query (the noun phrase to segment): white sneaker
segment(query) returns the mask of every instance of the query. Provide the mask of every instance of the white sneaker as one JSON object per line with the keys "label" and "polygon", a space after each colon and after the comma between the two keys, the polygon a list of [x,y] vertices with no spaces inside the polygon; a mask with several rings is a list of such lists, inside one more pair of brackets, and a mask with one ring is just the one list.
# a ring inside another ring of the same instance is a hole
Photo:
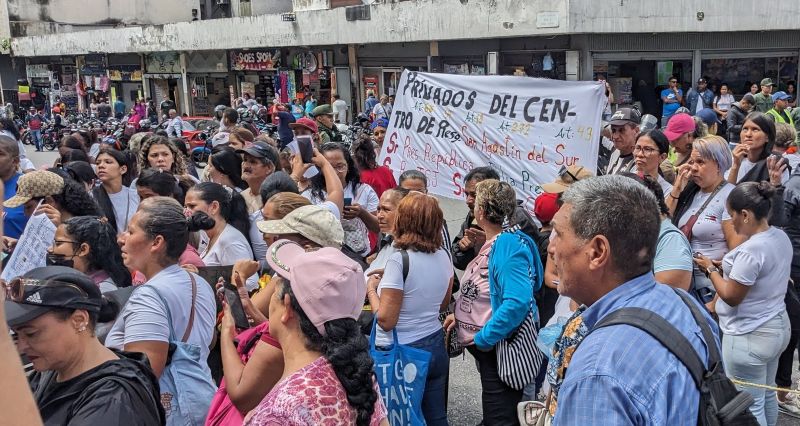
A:
{"label": "white sneaker", "polygon": [[798,404],[798,400],[795,394],[790,393],[786,395],[786,400],[782,402],[783,401],[778,400],[778,405],[779,411],[791,417],[800,418],[800,404]]}

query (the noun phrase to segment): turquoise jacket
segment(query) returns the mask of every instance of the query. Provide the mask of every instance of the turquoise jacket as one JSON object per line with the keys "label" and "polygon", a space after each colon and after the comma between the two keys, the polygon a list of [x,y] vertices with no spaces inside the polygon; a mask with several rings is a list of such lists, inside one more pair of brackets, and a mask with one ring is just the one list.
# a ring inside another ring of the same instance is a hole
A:
{"label": "turquoise jacket", "polygon": [[489,254],[489,279],[492,316],[480,331],[474,336],[474,342],[480,350],[489,350],[517,329],[531,310],[537,309],[533,299],[534,292],[541,287],[543,279],[543,268],[536,243],[529,237],[520,231],[514,232],[502,232],[497,238]]}

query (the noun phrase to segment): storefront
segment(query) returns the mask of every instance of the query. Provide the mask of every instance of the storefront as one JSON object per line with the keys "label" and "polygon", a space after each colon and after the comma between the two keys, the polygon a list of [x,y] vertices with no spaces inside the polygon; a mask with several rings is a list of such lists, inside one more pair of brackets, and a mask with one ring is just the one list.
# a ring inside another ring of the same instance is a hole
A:
{"label": "storefront", "polygon": [[[289,52],[291,61],[290,70],[293,72],[296,83],[295,90],[293,97],[302,100],[312,92],[316,98],[318,105],[332,103],[333,87],[332,83],[335,79],[334,75],[336,71],[334,67],[335,63],[334,50],[318,50],[294,49]],[[291,90],[287,93],[293,93]]]}
{"label": "storefront", "polygon": [[[279,70],[283,63],[280,49],[252,49],[248,50],[233,50],[228,52],[228,66],[234,77],[234,93],[236,97],[240,97],[247,93],[254,98],[260,98],[264,104],[270,104],[279,92],[286,89],[285,76],[282,80]],[[293,87],[290,80],[289,89]],[[285,99],[280,99],[285,103]],[[229,100],[226,104],[233,101]]]}
{"label": "storefront", "polygon": [[231,80],[228,73],[227,54],[223,51],[205,51],[188,53],[187,77],[189,81],[189,85],[191,100],[191,107],[190,116],[212,116],[216,105],[231,106],[231,99],[230,90]]}
{"label": "storefront", "polygon": [[145,58],[145,74],[143,75],[144,81],[148,88],[150,97],[158,108],[162,101],[170,99],[175,103],[177,112],[180,114],[184,113],[183,102],[182,78],[180,60],[180,54],[176,52],[161,52],[147,55]]}
{"label": "storefront", "polygon": [[[670,76],[676,76],[685,94],[701,76],[707,79],[709,87],[717,94],[721,83],[726,83],[737,99],[749,91],[752,84],[757,84],[764,78],[770,78],[777,83],[779,90],[785,90],[787,84],[798,80],[798,58],[797,41],[800,37],[800,32],[762,32],[758,33],[683,33],[667,34],[583,35],[573,36],[573,46],[582,50],[587,60],[582,64],[581,75],[583,79],[607,78],[615,98],[614,108],[624,105],[636,105],[643,113],[660,117],[662,110],[660,92],[667,87]],[[681,49],[670,50],[670,46]]]}
{"label": "storefront", "polygon": [[376,44],[359,47],[358,54],[358,59],[360,79],[359,96],[361,103],[358,109],[363,109],[363,101],[366,97],[366,92],[371,91],[378,97],[383,94],[394,96],[397,92],[401,75],[404,69],[415,71],[427,71],[429,66],[430,42],[415,42],[412,43]]}
{"label": "storefront", "polygon": [[113,104],[114,100],[109,96],[110,86],[107,70],[108,64],[106,54],[92,54],[77,57],[77,64],[79,72],[79,81],[77,87],[78,96],[81,98],[81,108],[87,108],[92,101],[98,101],[103,98],[109,98],[109,103]]}
{"label": "storefront", "polygon": [[109,55],[108,60],[108,76],[111,84],[109,89],[110,97],[114,102],[119,97],[125,102],[127,111],[133,108],[137,100],[144,97],[142,79],[142,73],[140,56],[135,54],[128,54],[124,55]]}
{"label": "storefront", "polygon": [[50,108],[57,99],[66,104],[68,114],[78,112],[78,94],[76,90],[78,79],[74,57],[38,57],[29,59],[26,68],[26,73],[30,83],[29,90],[33,104],[40,108]]}

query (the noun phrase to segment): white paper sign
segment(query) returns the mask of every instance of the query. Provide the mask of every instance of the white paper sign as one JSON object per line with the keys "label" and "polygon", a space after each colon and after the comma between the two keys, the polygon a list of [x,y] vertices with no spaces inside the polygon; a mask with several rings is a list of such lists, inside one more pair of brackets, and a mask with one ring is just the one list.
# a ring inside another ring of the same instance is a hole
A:
{"label": "white paper sign", "polygon": [[24,274],[35,268],[46,266],[46,258],[47,250],[53,243],[56,227],[48,218],[45,214],[39,214],[31,217],[28,221],[24,231],[17,243],[6,266],[0,275],[3,280],[9,281],[14,278]]}
{"label": "white paper sign", "polygon": [[402,75],[379,162],[391,168],[397,178],[403,171],[415,169],[427,175],[430,193],[451,198],[464,199],[464,177],[474,167],[491,166],[516,189],[518,198],[525,201],[526,207],[532,211],[533,201],[542,191],[540,185],[554,181],[562,168],[577,164],[595,172],[596,168],[602,114],[606,100],[603,85],[597,82],[565,81],[512,76],[467,76],[414,72],[405,70]]}

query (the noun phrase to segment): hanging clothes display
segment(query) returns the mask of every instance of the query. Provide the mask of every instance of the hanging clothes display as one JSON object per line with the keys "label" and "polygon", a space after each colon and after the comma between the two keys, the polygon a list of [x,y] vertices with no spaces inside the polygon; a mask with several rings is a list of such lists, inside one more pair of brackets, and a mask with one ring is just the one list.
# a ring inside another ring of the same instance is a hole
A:
{"label": "hanging clothes display", "polygon": [[287,72],[288,77],[287,90],[287,96],[290,98],[294,98],[297,90],[295,89],[297,88],[295,78],[295,73],[293,72]]}
{"label": "hanging clothes display", "polygon": [[285,78],[281,71],[273,77],[273,88],[275,97],[278,101],[283,102],[283,92],[281,88],[281,81]]}

